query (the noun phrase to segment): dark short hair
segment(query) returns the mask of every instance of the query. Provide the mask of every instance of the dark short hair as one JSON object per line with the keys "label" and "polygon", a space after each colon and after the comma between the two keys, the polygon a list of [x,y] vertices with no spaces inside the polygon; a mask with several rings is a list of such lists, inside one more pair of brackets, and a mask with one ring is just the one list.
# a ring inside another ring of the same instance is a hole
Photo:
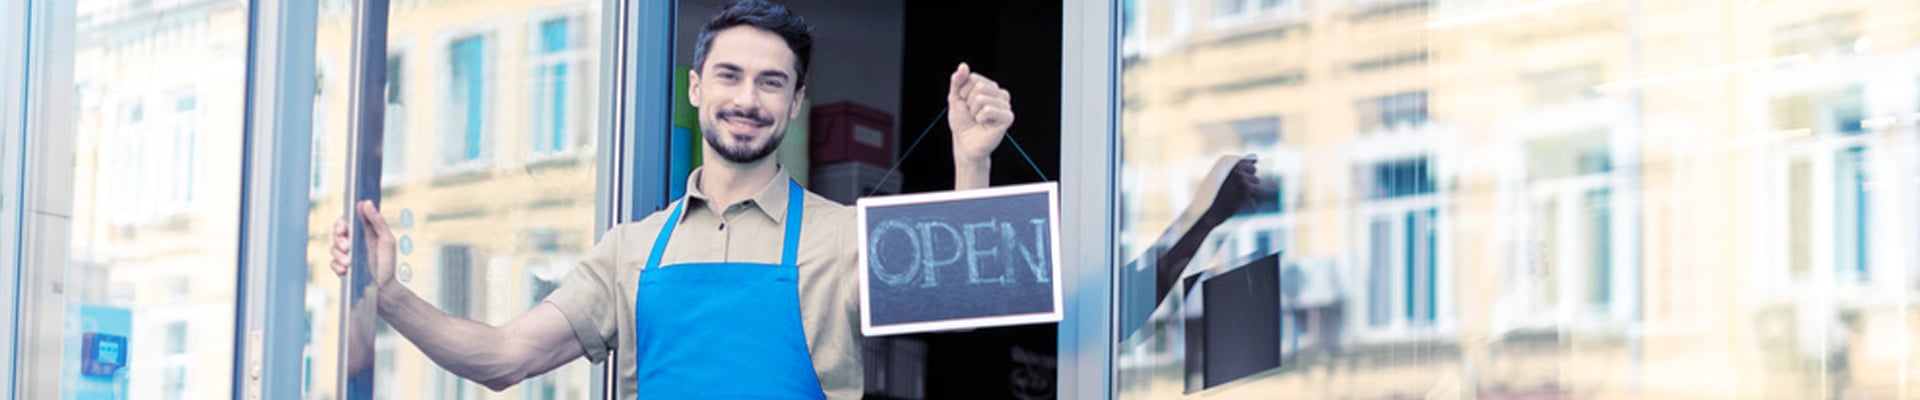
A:
{"label": "dark short hair", "polygon": [[717,32],[739,26],[749,26],[774,33],[782,38],[796,57],[795,68],[795,91],[805,88],[813,43],[812,28],[805,19],[784,6],[763,0],[735,0],[726,4],[721,11],[706,23],[699,34],[695,50],[693,64],[694,71],[698,73],[703,69],[714,37]]}

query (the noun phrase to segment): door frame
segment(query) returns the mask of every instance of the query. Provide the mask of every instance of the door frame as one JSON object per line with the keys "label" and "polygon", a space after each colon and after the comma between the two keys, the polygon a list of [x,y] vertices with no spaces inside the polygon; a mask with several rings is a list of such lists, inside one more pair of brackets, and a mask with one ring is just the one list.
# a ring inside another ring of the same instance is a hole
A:
{"label": "door frame", "polygon": [[25,93],[26,41],[27,1],[0,2],[0,46],[0,161],[0,192],[0,288],[4,288],[7,295],[0,295],[0,332],[7,335],[0,342],[0,394],[14,395],[15,347],[18,340],[16,298],[21,291],[18,282],[21,260],[24,199],[20,194],[25,193],[21,172],[23,168]]}
{"label": "door frame", "polygon": [[242,152],[237,288],[232,394],[235,399],[294,398],[302,397],[304,357],[308,330],[305,310],[308,218],[312,152],[313,100],[315,91],[317,0],[250,0],[248,7],[248,52]]}

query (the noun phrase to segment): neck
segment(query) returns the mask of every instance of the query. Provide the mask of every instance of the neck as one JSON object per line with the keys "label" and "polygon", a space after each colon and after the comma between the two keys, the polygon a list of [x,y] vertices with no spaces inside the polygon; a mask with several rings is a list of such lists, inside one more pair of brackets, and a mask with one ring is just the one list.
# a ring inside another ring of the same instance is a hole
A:
{"label": "neck", "polygon": [[716,207],[729,206],[752,196],[768,185],[780,168],[772,155],[750,163],[736,163],[719,156],[711,149],[704,149],[703,154],[705,162],[701,177],[696,183],[700,192],[708,196],[711,204]]}

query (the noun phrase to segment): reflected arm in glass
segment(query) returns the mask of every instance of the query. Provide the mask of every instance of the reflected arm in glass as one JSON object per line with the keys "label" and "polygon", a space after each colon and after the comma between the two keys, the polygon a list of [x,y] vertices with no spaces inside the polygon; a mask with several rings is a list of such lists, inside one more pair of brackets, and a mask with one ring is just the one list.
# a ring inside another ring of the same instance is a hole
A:
{"label": "reflected arm in glass", "polygon": [[947,118],[952,132],[955,158],[955,190],[978,189],[988,187],[990,182],[991,155],[1005,136],[1015,118],[1010,104],[1011,98],[1010,93],[993,80],[971,70],[969,65],[961,63],[950,77]]}
{"label": "reflected arm in glass", "polygon": [[[370,202],[363,201],[358,206],[366,237],[379,303],[377,309],[380,316],[436,363],[450,372],[483,385],[494,391],[502,391],[528,378],[542,374],[584,355],[565,316],[557,306],[543,302],[502,326],[451,316],[421,298],[404,285],[394,282],[395,238],[378,209]],[[336,223],[332,251],[334,273],[345,275],[352,260],[347,223],[344,219]]]}
{"label": "reflected arm in glass", "polygon": [[1257,175],[1256,165],[1257,159],[1253,155],[1242,156],[1222,156],[1213,166],[1188,208],[1162,234],[1155,244],[1143,257],[1153,257],[1150,265],[1156,266],[1154,299],[1158,302],[1164,300],[1199,250],[1204,241],[1216,228],[1248,206],[1273,197],[1278,189],[1261,182]]}

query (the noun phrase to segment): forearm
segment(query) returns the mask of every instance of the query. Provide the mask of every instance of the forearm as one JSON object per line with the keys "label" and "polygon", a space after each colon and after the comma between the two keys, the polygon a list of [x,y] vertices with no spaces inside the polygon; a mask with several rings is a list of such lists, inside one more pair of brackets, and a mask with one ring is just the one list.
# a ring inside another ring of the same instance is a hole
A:
{"label": "forearm", "polygon": [[1176,282],[1198,252],[1206,237],[1224,221],[1217,217],[1209,216],[1201,216],[1190,220],[1192,225],[1181,224],[1169,228],[1157,242],[1162,244],[1166,250],[1154,264],[1157,268],[1156,275],[1156,299],[1164,299],[1171,291]]}
{"label": "forearm", "polygon": [[523,370],[526,365],[524,351],[509,341],[505,329],[480,322],[448,315],[424,300],[402,285],[394,283],[383,288],[379,296],[379,314],[383,319],[424,353],[431,360],[453,374],[474,381],[497,391],[513,385],[524,379],[530,372]]}

